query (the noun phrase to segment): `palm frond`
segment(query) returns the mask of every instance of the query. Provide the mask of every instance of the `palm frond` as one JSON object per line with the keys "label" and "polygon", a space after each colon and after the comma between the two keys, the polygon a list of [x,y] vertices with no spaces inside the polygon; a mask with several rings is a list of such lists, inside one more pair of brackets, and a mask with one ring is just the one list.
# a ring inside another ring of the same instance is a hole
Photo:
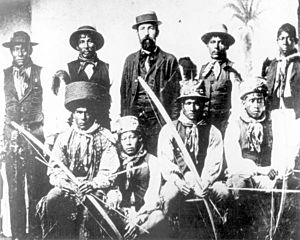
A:
{"label": "palm frond", "polygon": [[247,1],[249,0],[236,0],[236,2],[240,9],[242,9],[242,10],[245,14],[247,11]]}
{"label": "palm frond", "polygon": [[246,23],[246,18],[245,17],[238,14],[234,14],[233,13],[232,18],[236,18],[246,25],[247,21]]}
{"label": "palm frond", "polygon": [[243,10],[241,10],[238,6],[233,3],[229,3],[225,5],[224,8],[230,8],[231,9],[240,15],[243,16],[244,14]]}
{"label": "palm frond", "polygon": [[254,0],[250,0],[250,4],[248,8],[249,18],[251,18],[251,15],[252,17],[254,12],[253,9]]}

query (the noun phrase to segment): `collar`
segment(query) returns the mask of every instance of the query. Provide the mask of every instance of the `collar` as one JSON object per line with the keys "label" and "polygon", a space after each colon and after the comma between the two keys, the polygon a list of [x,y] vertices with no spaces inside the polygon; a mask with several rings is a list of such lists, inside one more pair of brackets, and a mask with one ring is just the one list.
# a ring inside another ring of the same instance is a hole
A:
{"label": "collar", "polygon": [[146,54],[144,55],[150,55],[156,53],[158,50],[158,48],[157,45],[153,52],[148,52],[150,51],[144,50],[142,47],[140,51],[142,55]]}
{"label": "collar", "polygon": [[127,155],[124,151],[121,150],[120,153],[120,157],[122,161],[122,165],[126,167],[128,165],[126,164],[132,163],[134,165],[138,164],[141,159],[146,156],[147,152],[147,150],[145,149],[143,144],[142,143],[139,149],[135,155],[131,156]]}
{"label": "collar", "polygon": [[285,62],[289,62],[292,61],[296,58],[300,58],[300,55],[298,51],[297,50],[296,48],[291,54],[285,57],[286,56],[282,56],[280,55],[276,60],[279,62],[283,62],[281,61]]}

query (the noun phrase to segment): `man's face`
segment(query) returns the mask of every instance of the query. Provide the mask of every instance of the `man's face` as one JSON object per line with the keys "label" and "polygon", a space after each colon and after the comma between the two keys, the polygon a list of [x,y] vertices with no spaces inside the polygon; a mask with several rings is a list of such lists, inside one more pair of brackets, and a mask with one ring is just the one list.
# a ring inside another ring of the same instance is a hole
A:
{"label": "man's face", "polygon": [[79,107],[74,111],[73,116],[76,126],[77,124],[78,129],[82,130],[86,130],[90,128],[93,124],[95,120],[95,118],[91,110],[92,109],[90,109],[86,107]]}
{"label": "man's face", "polygon": [[213,36],[209,41],[207,44],[211,58],[211,59],[220,60],[226,55],[226,51],[228,48],[225,43],[224,40],[217,36]]}
{"label": "man's face", "polygon": [[15,44],[11,49],[11,53],[13,57],[13,61],[17,64],[16,65],[20,67],[23,66],[28,59],[30,55],[29,52],[29,46],[27,46],[23,44]]}
{"label": "man's face", "polygon": [[156,45],[156,38],[158,34],[158,30],[156,25],[152,23],[143,23],[145,24],[140,24],[137,29],[138,37],[140,42],[143,49],[148,51],[152,51],[155,49]]}
{"label": "man's face", "polygon": [[129,132],[122,133],[120,137],[120,141],[122,149],[127,155],[131,156],[136,154],[139,149],[140,145],[140,138],[137,133],[132,131],[127,131]]}
{"label": "man's face", "polygon": [[77,49],[83,57],[88,58],[93,57],[96,51],[96,45],[93,38],[92,38],[90,34],[81,34],[78,40],[78,44]]}
{"label": "man's face", "polygon": [[190,98],[183,100],[183,101],[182,105],[183,113],[189,120],[194,121],[198,121],[201,115],[203,114],[204,102],[203,102],[198,98]]}
{"label": "man's face", "polygon": [[286,32],[282,31],[277,40],[277,43],[279,47],[279,51],[283,56],[287,56],[294,50],[295,46],[295,39],[291,38],[289,34]]}
{"label": "man's face", "polygon": [[246,96],[244,102],[244,106],[249,116],[255,119],[259,119],[265,111],[265,105],[264,96],[260,93],[251,93]]}

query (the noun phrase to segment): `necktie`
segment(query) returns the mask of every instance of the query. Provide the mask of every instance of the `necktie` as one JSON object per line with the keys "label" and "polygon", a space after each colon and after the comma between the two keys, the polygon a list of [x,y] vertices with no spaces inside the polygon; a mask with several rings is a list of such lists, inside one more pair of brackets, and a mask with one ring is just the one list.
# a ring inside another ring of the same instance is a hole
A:
{"label": "necktie", "polygon": [[28,80],[27,74],[25,69],[15,68],[14,69],[13,73],[14,79],[15,87],[17,91],[18,97],[20,99],[24,96],[25,92],[29,85]]}
{"label": "necktie", "polygon": [[216,79],[218,79],[219,76],[221,71],[220,63],[217,61],[216,61],[213,66],[213,71]]}

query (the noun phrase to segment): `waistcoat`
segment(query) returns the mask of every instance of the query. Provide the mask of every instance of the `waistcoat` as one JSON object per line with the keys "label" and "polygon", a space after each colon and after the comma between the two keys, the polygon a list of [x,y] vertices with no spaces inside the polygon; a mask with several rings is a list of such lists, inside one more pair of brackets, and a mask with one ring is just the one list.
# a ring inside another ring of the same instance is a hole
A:
{"label": "waistcoat", "polygon": [[31,73],[29,79],[29,86],[26,90],[24,96],[19,100],[16,89],[14,84],[13,71],[13,67],[10,67],[4,70],[4,87],[6,106],[6,120],[9,122],[14,121],[20,124],[24,123],[25,124],[43,123],[42,102],[43,98],[42,96],[43,90],[41,85],[40,78],[41,67],[32,64],[31,69]]}
{"label": "waistcoat", "polygon": [[122,177],[124,177],[121,181],[121,183],[122,187],[120,187],[123,195],[123,201],[124,205],[130,204],[130,198],[132,193],[134,194],[135,202],[135,206],[137,211],[143,206],[144,202],[144,196],[149,185],[150,175],[149,165],[148,163],[150,154],[148,153],[142,161],[138,165],[142,164],[146,162],[147,166],[138,169],[134,171],[134,173],[130,181],[129,187],[126,191],[124,187],[125,179],[125,175],[124,173]]}
{"label": "waistcoat", "polygon": [[[199,174],[200,175],[201,175],[204,165],[205,159],[207,154],[207,150],[209,142],[209,137],[211,126],[211,125],[206,124],[204,125],[199,125],[197,126],[198,130],[199,140],[198,144],[199,148],[198,159],[195,159],[194,155],[190,154],[190,155],[194,163]],[[178,165],[182,174],[189,170],[189,169],[184,160],[176,142],[173,140],[175,159],[176,164]],[[183,142],[185,142],[186,134],[186,127],[179,121],[177,120],[173,121],[173,122]],[[187,149],[189,153],[190,153],[188,148]]]}
{"label": "waistcoat", "polygon": [[[224,114],[228,113],[231,107],[231,101],[232,83],[230,79],[230,73],[229,68],[231,68],[231,66],[227,64],[226,66],[221,66],[221,71],[219,76],[217,80],[212,71],[210,71],[210,73],[203,77],[205,82],[206,88],[206,93],[210,99],[209,107],[209,111],[214,114]],[[207,64],[202,66],[202,68],[200,72],[200,76],[202,76],[202,74]]]}
{"label": "waistcoat", "polygon": [[80,70],[80,60],[76,60],[69,63],[68,64],[69,72],[71,80],[71,82],[80,81],[87,81],[94,82],[105,88],[108,92],[109,94],[110,85],[109,72],[108,68],[108,64],[107,64],[100,60],[98,61],[93,73],[93,74],[90,79],[88,77],[84,70]]}
{"label": "waistcoat", "polygon": [[247,137],[247,129],[249,124],[241,119],[239,119],[240,134],[239,143],[241,147],[242,152],[242,156],[243,158],[247,158],[253,160],[257,165],[262,166],[269,166],[270,164],[271,159],[272,143],[272,134],[271,129],[272,131],[270,120],[266,120],[261,123],[263,126],[263,140],[261,144],[261,151],[259,154],[255,149],[253,150],[250,149],[249,141]]}

